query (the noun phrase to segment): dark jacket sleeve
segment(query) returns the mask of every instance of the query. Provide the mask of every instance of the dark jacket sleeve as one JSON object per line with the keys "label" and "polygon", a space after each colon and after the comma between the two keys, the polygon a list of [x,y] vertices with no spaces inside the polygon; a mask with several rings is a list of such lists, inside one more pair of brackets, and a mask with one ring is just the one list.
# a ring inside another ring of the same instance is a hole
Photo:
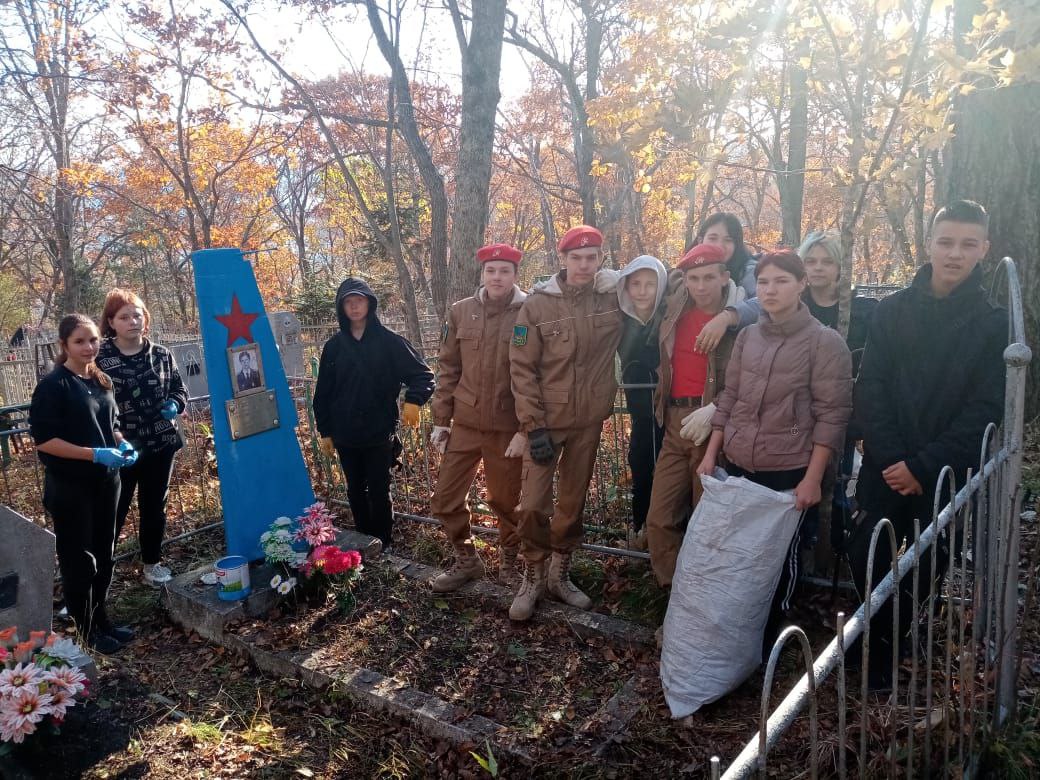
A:
{"label": "dark jacket sleeve", "polygon": [[338,351],[338,334],[327,341],[323,348],[319,364],[319,369],[312,404],[314,412],[315,423],[320,437],[330,436],[332,432],[332,400],[335,386],[336,358]]}
{"label": "dark jacket sleeve", "polygon": [[185,410],[187,402],[187,392],[172,353],[173,352],[167,351],[165,356],[169,363],[169,385],[167,395],[167,399],[176,401],[179,414]]}
{"label": "dark jacket sleeve", "polygon": [[907,460],[907,466],[920,483],[927,487],[935,484],[943,467],[948,464],[954,471],[956,484],[962,487],[968,467],[978,470],[983,436],[990,422],[999,425],[1003,419],[1006,375],[1003,353],[1007,343],[1007,315],[1001,310],[992,310],[981,326],[985,331],[982,350],[971,358],[975,368],[958,413],[940,435]]}
{"label": "dark jacket sleeve", "polygon": [[854,419],[858,432],[862,434],[865,448],[877,466],[883,469],[910,456],[900,431],[897,410],[899,400],[896,396],[893,373],[901,363],[891,329],[895,324],[894,307],[882,304],[878,308],[871,323],[854,391]]}
{"label": "dark jacket sleeve", "polygon": [[422,357],[405,337],[397,336],[398,346],[395,350],[395,368],[399,382],[405,386],[405,402],[422,406],[432,397],[435,386],[435,378],[433,373]]}
{"label": "dark jacket sleeve", "polygon": [[61,437],[64,420],[63,412],[65,397],[60,384],[48,376],[43,379],[33,391],[29,413],[30,433],[36,445],[42,444],[52,439]]}

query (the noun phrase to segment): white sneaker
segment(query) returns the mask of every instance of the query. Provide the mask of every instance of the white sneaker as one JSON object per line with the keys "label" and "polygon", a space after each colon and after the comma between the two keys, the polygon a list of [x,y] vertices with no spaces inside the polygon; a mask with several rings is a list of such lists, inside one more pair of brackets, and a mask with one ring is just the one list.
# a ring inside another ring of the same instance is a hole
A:
{"label": "white sneaker", "polygon": [[158,587],[172,580],[172,572],[166,567],[158,563],[156,564],[145,564],[143,578],[146,583],[154,587]]}

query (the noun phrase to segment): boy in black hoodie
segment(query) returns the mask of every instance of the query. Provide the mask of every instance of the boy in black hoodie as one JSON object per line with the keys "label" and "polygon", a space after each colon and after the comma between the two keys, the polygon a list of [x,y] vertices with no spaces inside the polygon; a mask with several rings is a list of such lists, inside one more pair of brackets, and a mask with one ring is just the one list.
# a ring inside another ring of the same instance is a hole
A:
{"label": "boy in black hoodie", "polygon": [[331,458],[334,449],[338,451],[347,482],[348,499],[357,530],[379,538],[386,549],[390,542],[393,520],[390,496],[390,471],[395,458],[396,430],[398,422],[398,399],[402,386],[406,388],[403,418],[405,424],[415,428],[419,423],[419,407],[431,397],[434,389],[434,375],[421,356],[405,338],[383,326],[377,316],[378,301],[369,286],[362,280],[350,277],[341,284],[336,295],[337,316],[341,332],[328,340],[323,348],[313,402],[316,423],[324,453]]}
{"label": "boy in black hoodie", "polygon": [[[883,517],[892,521],[899,541],[913,542],[913,520],[919,519],[922,530],[931,521],[936,484],[943,466],[951,466],[959,489],[969,467],[977,470],[983,435],[989,423],[1001,423],[1004,405],[1005,369],[1003,356],[1008,330],[1006,312],[988,302],[978,265],[988,251],[988,218],[982,206],[970,201],[957,201],[940,210],[933,221],[927,248],[929,262],[919,270],[911,286],[880,301],[872,320],[855,390],[854,417],[863,435],[864,455],[858,481],[857,497],[862,519],[849,544],[850,559],[860,595],[864,597],[868,549],[873,526]],[[936,572],[931,572],[931,556],[925,553],[920,561],[919,594],[913,595],[911,576],[902,579],[899,604],[900,636],[905,638],[923,597],[927,597],[932,578],[941,576],[951,553],[948,533],[936,540]],[[868,681],[875,690],[891,686],[892,644],[892,603],[889,599],[873,618]],[[883,536],[876,548],[873,582],[876,586],[890,567],[890,546]],[[940,507],[951,498],[944,486]]]}

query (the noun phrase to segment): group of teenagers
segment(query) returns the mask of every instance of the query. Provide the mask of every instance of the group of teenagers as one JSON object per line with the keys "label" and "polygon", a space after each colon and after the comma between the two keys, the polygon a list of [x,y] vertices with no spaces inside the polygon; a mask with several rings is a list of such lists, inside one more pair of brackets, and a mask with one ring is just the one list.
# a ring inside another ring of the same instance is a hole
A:
{"label": "group of teenagers", "polygon": [[[593,226],[572,227],[558,241],[560,271],[525,294],[517,284],[522,252],[506,244],[489,244],[476,253],[482,280],[476,294],[452,305],[443,328],[436,376],[409,341],[379,323],[377,298],[363,279],[347,278],[334,300],[340,329],[323,347],[313,400],[315,422],[324,454],[340,456],[355,528],[392,543],[391,471],[401,452],[398,424],[419,427],[421,406],[430,401],[433,421],[430,446],[442,454],[430,507],[454,547],[453,565],[430,582],[435,592],[451,592],[486,573],[472,537],[469,493],[482,463],[488,504],[498,520],[498,579],[515,590],[509,617],[527,621],[545,595],[584,610],[592,601],[570,578],[572,556],[584,539],[583,512],[604,422],[614,411],[619,361],[629,414],[633,546],[646,546],[658,584],[669,589],[686,529],[701,494],[701,477],[719,469],[793,496],[803,517],[775,589],[765,640],[770,645],[794,596],[801,550],[829,531],[818,522],[820,501],[847,499],[835,476],[848,475],[856,448],[862,452],[852,517],[840,543],[863,596],[870,535],[877,521],[888,517],[900,539],[913,539],[914,520],[929,521],[940,472],[948,464],[959,479],[977,463],[984,430],[1003,416],[1006,315],[986,296],[980,263],[989,250],[987,213],[974,201],[956,201],[937,211],[930,228],[926,258],[909,287],[878,301],[852,296],[844,337],[839,331],[840,241],[830,233],[811,233],[799,248],[749,254],[739,219],[724,212],[710,216],[674,269],[645,254],[618,271],[603,268],[603,235]],[[91,648],[114,653],[134,637],[131,629],[113,624],[104,607],[112,576],[114,547],[137,491],[144,580],[159,587],[172,576],[159,560],[174,453],[184,444],[176,422],[188,399],[170,351],[148,339],[149,312],[137,294],[116,288],[107,295],[100,330],[90,317],[71,313],[59,323],[59,359],[33,392],[29,424],[45,472],[44,505],[52,518],[66,607]],[[900,593],[900,638],[892,630],[891,601],[875,615],[874,641],[889,648],[908,631],[920,599],[907,582]],[[928,556],[921,561],[920,592],[943,570],[952,547],[945,537],[939,544],[934,574]],[[891,680],[891,653],[870,652],[871,685],[882,688]],[[888,545],[880,545],[874,558],[873,582],[889,567]]]}
{"label": "group of teenagers", "polygon": [[[473,541],[468,495],[482,463],[487,502],[498,521],[498,579],[515,590],[509,616],[527,621],[545,595],[585,610],[592,601],[570,578],[571,557],[583,542],[583,512],[604,422],[614,412],[618,358],[631,420],[630,448],[633,544],[647,547],[657,582],[669,589],[687,526],[701,494],[700,476],[725,472],[792,495],[803,516],[775,589],[764,645],[772,645],[796,590],[801,550],[829,531],[818,523],[820,501],[833,501],[852,517],[838,539],[862,594],[867,578],[868,543],[876,522],[888,517],[900,539],[913,539],[914,521],[929,522],[940,471],[948,464],[960,480],[977,462],[985,428],[1002,420],[1007,317],[986,295],[980,263],[988,252],[988,215],[978,203],[957,200],[938,211],[930,227],[926,258],[909,287],[878,301],[852,295],[843,335],[839,332],[840,240],[830,232],[811,233],[799,248],[749,254],[738,218],[721,212],[708,218],[674,269],[645,254],[617,271],[603,268],[603,235],[592,226],[572,227],[558,241],[560,271],[525,294],[517,284],[522,252],[504,243],[480,248],[481,284],[475,295],[452,305],[443,328],[436,376],[407,340],[379,324],[376,297],[363,281],[351,277],[340,286],[335,305],[342,330],[324,346],[314,398],[315,420],[326,454],[338,453],[346,475],[350,507],[358,529],[391,542],[390,470],[398,454],[398,395],[404,386],[403,422],[418,427],[420,406],[430,400],[433,422],[430,445],[442,454],[431,507],[454,548],[453,564],[430,582],[434,592],[450,592],[487,573]],[[875,650],[870,653],[871,686],[890,684],[893,633],[890,601],[875,617]],[[908,582],[900,594],[900,636],[908,632],[919,598]],[[835,481],[851,472],[855,449],[863,452],[854,499]],[[874,557],[874,583],[889,565],[887,544]],[[943,570],[951,550],[946,538],[939,540],[935,577]],[[927,594],[932,573],[925,558],[918,590]]]}

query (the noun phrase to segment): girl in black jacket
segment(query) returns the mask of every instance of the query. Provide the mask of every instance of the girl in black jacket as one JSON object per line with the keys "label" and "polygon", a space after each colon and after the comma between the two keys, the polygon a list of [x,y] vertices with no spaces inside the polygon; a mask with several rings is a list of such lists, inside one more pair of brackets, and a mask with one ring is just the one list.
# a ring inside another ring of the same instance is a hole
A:
{"label": "girl in black jacket", "polygon": [[147,584],[158,587],[172,579],[171,571],[161,564],[161,546],[166,524],[166,507],[175,454],[183,445],[183,438],[174,420],[186,407],[187,394],[170,351],[146,339],[151,317],[143,301],[133,292],[117,288],[107,294],[102,320],[102,334],[105,338],[98,357],[98,364],[112,379],[122,433],[140,453],[139,461],[122,472],[122,489],[117,513],[116,540],[120,535],[136,490],[138,495],[139,521],[138,535],[143,565],[143,578]]}
{"label": "girl in black jacket", "polygon": [[383,540],[384,548],[390,543],[393,518],[390,497],[390,470],[396,456],[398,412],[397,400],[403,385],[405,389],[404,423],[412,427],[419,425],[419,407],[431,397],[434,389],[434,375],[420,355],[406,339],[382,325],[377,316],[378,300],[364,280],[349,277],[341,284],[336,297],[337,316],[341,332],[330,338],[323,348],[313,402],[315,421],[325,454],[330,458],[334,449],[338,452],[347,480],[348,498],[356,529]]}
{"label": "girl in black jacket", "polygon": [[101,338],[93,321],[81,314],[69,314],[59,324],[60,353],[55,369],[41,380],[33,392],[29,416],[30,430],[45,470],[44,505],[53,520],[57,552],[67,610],[89,646],[105,654],[115,652],[134,637],[131,630],[111,624],[104,606],[112,576],[116,510],[120,489],[119,469],[134,464],[138,454],[119,432],[111,379],[94,364]]}

